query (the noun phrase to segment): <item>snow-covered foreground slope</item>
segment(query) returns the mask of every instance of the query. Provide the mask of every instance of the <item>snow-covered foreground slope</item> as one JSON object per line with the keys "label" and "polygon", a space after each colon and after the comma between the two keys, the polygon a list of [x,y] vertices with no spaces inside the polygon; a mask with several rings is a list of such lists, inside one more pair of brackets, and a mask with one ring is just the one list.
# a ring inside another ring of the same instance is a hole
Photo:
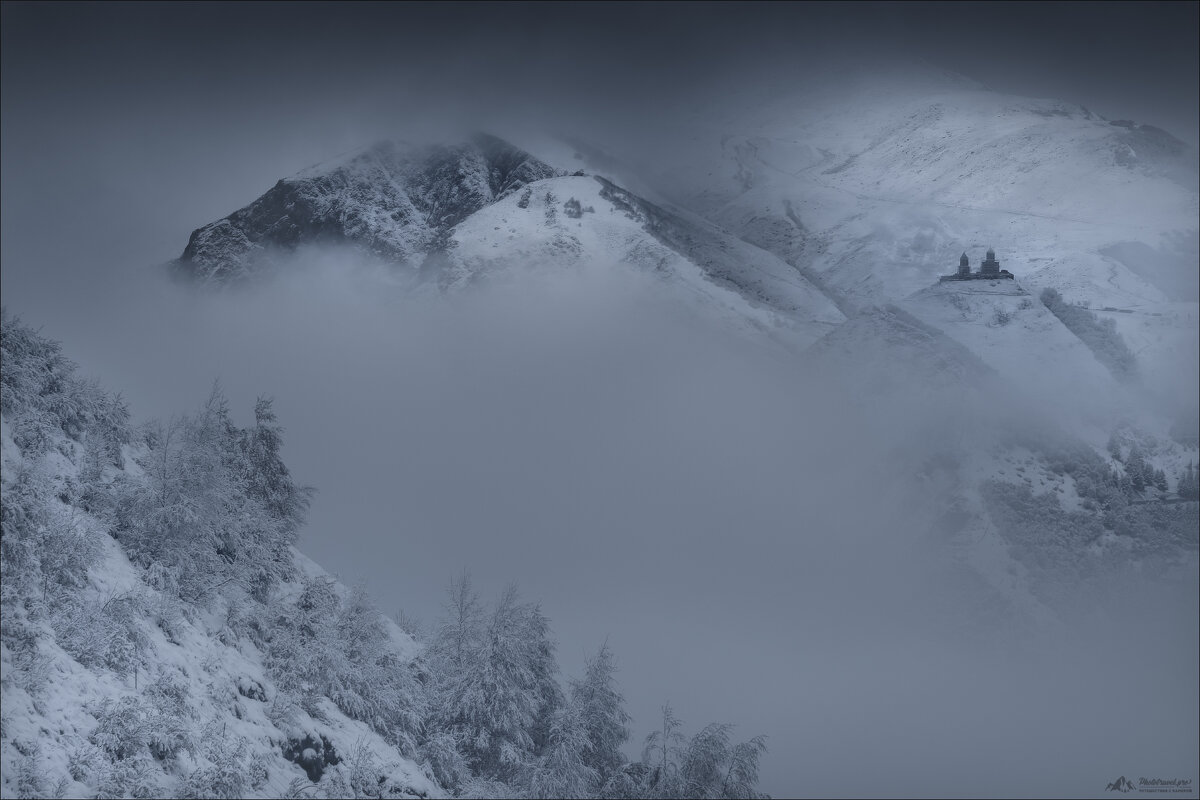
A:
{"label": "snow-covered foreground slope", "polygon": [[[168,796],[278,797],[317,792],[335,797],[372,789],[384,796],[441,796],[442,790],[368,724],[350,718],[326,696],[307,711],[288,699],[266,666],[266,656],[245,632],[234,632],[241,609],[232,602],[210,609],[179,614],[170,596],[148,582],[147,572],[134,566],[100,520],[63,499],[78,489],[84,448],[61,437],[57,450],[39,458],[23,457],[5,420],[2,433],[4,490],[11,497],[13,482],[30,473],[44,476],[61,494],[46,501],[46,525],[70,527],[73,536],[86,537],[96,551],[83,583],[71,589],[80,608],[65,622],[5,598],[5,636],[3,648],[3,747],[0,753],[5,797]],[[351,594],[315,564],[293,550],[297,577],[279,588],[283,596],[299,594],[305,581],[329,582],[343,598]],[[383,618],[398,659],[412,660],[417,648],[409,637]],[[136,452],[126,448],[127,469],[108,468],[107,481],[137,476]],[[132,649],[126,662],[104,664],[94,647]],[[90,643],[81,625],[108,641]],[[53,593],[55,575],[45,574]]]}
{"label": "snow-covered foreground slope", "polygon": [[600,797],[755,796],[762,737],[737,742],[723,723],[700,728],[689,740],[672,727],[676,748],[657,763],[630,762],[622,749],[631,732],[607,644],[587,659],[581,676],[560,684],[554,636],[539,604],[522,601],[513,585],[490,608],[481,602],[465,573],[453,582],[443,618],[417,641],[380,614],[362,589],[349,590],[294,548],[312,491],[294,483],[280,456],[281,434],[269,399],[256,402],[252,426],[238,427],[218,386],[195,413],[133,428],[123,401],[78,376],[55,344],[5,313],[0,333],[4,368],[0,395],[3,525],[0,554],[0,794],[7,796],[220,797]]}
{"label": "snow-covered foreground slope", "polygon": [[[3,513],[3,624],[0,639],[0,792],[6,797],[126,797],[441,796],[444,790],[412,761],[413,743],[399,723],[405,708],[383,713],[362,706],[365,699],[387,692],[389,672],[402,682],[420,648],[409,636],[296,550],[283,544],[265,556],[253,542],[273,525],[248,503],[221,523],[223,574],[189,558],[145,560],[145,546],[164,547],[180,523],[193,532],[219,512],[195,491],[166,496],[206,472],[202,450],[172,450],[196,432],[185,425],[166,428],[168,438],[131,438],[122,401],[75,377],[55,347],[6,318],[4,322],[4,411],[0,419]],[[136,546],[140,499],[151,484],[163,490],[148,542]],[[353,640],[337,644],[361,675],[336,677],[327,647],[342,634]],[[220,493],[219,507],[236,505],[240,494]],[[287,494],[286,472],[276,473],[276,488]],[[249,527],[232,531],[241,518]]]}
{"label": "snow-covered foreground slope", "polygon": [[[149,616],[131,620],[130,640],[138,649],[136,664],[128,671],[85,666],[57,641],[49,624],[27,621],[15,608],[7,622],[41,638],[32,654],[4,647],[4,796],[123,796],[165,796],[179,791],[187,795],[282,797],[313,789],[338,797],[352,783],[376,787],[387,796],[441,796],[441,788],[365,723],[351,719],[326,697],[310,712],[288,703],[264,665],[264,654],[244,638],[232,633],[225,615],[211,612],[176,622],[169,635]],[[65,505],[56,512],[94,530],[100,556],[88,571],[89,583],[79,588],[81,600],[99,614],[122,602],[151,609],[168,602],[129,562],[120,546],[92,520]],[[139,746],[153,746],[157,737],[171,737],[188,749],[172,758],[137,760]],[[6,428],[4,435],[5,469],[13,474],[30,467],[17,453]],[[296,552],[296,564],[308,579],[333,580],[318,567]],[[398,657],[411,658],[416,648],[404,633],[393,629]],[[110,736],[124,740],[127,757],[114,759]],[[64,458],[57,465],[61,479],[69,483],[75,476]]]}

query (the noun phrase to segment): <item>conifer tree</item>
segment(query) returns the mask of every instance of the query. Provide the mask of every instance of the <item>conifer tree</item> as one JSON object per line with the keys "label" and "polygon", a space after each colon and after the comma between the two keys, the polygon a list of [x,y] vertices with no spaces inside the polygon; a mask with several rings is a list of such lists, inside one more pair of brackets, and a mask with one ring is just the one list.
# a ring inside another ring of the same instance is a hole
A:
{"label": "conifer tree", "polygon": [[571,683],[571,703],[578,708],[590,743],[585,759],[586,764],[596,772],[598,785],[605,782],[626,762],[621,747],[629,737],[628,725],[630,718],[623,707],[624,699],[617,689],[615,680],[616,664],[611,650],[605,642],[593,658],[588,659],[584,677]]}
{"label": "conifer tree", "polygon": [[597,771],[588,764],[592,746],[581,710],[576,704],[570,703],[553,713],[549,727],[547,744],[528,781],[529,795],[536,798],[585,798],[591,796],[598,783]]}
{"label": "conifer tree", "polygon": [[552,719],[564,702],[555,677],[557,670],[548,620],[537,605],[520,602],[515,586],[507,589],[484,624],[478,621],[475,598],[465,581],[452,588],[450,610],[461,615],[443,625],[433,649],[438,669],[432,728],[450,733],[475,776],[510,783],[525,774],[549,741]]}
{"label": "conifer tree", "polygon": [[1200,487],[1196,473],[1191,462],[1189,462],[1185,470],[1180,476],[1177,487],[1177,493],[1181,499],[1197,499],[1200,495]]}
{"label": "conifer tree", "polygon": [[1127,473],[1132,487],[1135,492],[1142,492],[1148,483],[1146,473],[1147,466],[1140,448],[1137,444],[1134,444],[1130,451],[1126,464]]}
{"label": "conifer tree", "polygon": [[1110,455],[1114,460],[1119,461],[1121,460],[1121,452],[1120,445],[1115,432],[1115,430],[1110,436],[1107,443],[1107,449]]}
{"label": "conifer tree", "polygon": [[247,493],[262,502],[273,516],[282,521],[289,530],[299,529],[303,524],[313,490],[308,487],[299,487],[293,481],[281,455],[283,429],[277,422],[272,399],[259,397],[254,409],[255,425],[242,433],[241,442],[247,464]]}

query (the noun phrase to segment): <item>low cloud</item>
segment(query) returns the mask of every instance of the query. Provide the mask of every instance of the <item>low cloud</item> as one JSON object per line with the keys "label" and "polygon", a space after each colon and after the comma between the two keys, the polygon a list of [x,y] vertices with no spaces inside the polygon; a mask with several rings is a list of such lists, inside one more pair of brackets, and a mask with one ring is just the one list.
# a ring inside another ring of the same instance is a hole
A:
{"label": "low cloud", "polygon": [[967,409],[921,385],[892,384],[884,395],[863,394],[861,380],[760,346],[676,303],[659,279],[616,265],[503,277],[449,297],[409,285],[389,267],[334,249],[310,252],[259,286],[209,293],[137,272],[45,325],[89,370],[126,394],[141,419],[194,408],[216,377],[244,419],[258,393],[274,395],[294,475],[320,490],[300,548],[350,582],[365,581],[382,608],[435,621],[449,577],[467,567],[486,595],[515,580],[553,619],[564,673],[579,673],[585,655],[607,639],[620,657],[622,686],[635,719],[632,755],[661,703],[670,701],[691,730],[718,719],[770,737],[762,788],[778,793],[881,794],[1086,793],[1133,769],[1177,771],[1195,757],[1196,732],[1183,708],[1196,708],[1195,586],[1130,595],[1138,601],[1070,626],[1037,625],[956,561],[935,522],[949,493],[929,461],[961,444],[984,448],[1004,434],[983,407]]}

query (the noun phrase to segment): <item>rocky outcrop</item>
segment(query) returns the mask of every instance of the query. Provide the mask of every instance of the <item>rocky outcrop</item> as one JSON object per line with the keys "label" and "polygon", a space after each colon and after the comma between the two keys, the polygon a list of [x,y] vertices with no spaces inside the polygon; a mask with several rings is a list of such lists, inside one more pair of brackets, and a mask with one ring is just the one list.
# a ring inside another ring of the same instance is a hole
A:
{"label": "rocky outcrop", "polygon": [[550,166],[495,136],[478,135],[464,143],[420,149],[405,148],[385,141],[341,160],[312,168],[278,183],[250,205],[194,231],[182,255],[172,264],[181,275],[204,282],[226,283],[249,277],[275,251],[287,252],[307,243],[350,244],[385,260],[414,265],[443,246],[448,230],[471,214],[530,183],[557,174]]}

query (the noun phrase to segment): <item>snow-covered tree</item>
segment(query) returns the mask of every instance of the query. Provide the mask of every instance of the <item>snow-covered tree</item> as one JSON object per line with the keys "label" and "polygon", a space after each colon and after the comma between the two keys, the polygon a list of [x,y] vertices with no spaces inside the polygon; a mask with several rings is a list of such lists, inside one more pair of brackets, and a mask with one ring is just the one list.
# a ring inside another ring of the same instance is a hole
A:
{"label": "snow-covered tree", "polygon": [[675,798],[756,798],[759,759],[766,749],[764,737],[759,736],[738,744],[731,744],[730,735],[733,726],[723,723],[710,724],[689,740],[680,731],[681,725],[669,705],[663,707],[662,727],[648,735],[643,753],[644,769],[632,770],[628,768],[614,775],[606,785],[605,796]]}
{"label": "snow-covered tree", "polygon": [[1181,498],[1188,499],[1197,499],[1200,495],[1200,482],[1191,462],[1189,462],[1186,467],[1185,471],[1179,476],[1177,487],[1177,493]]}
{"label": "snow-covered tree", "polygon": [[577,708],[590,744],[583,761],[596,772],[598,786],[602,785],[627,761],[620,748],[628,739],[630,718],[623,707],[624,699],[617,689],[615,680],[616,666],[612,651],[605,642],[593,658],[588,659],[584,678],[571,682],[571,704]]}
{"label": "snow-covered tree", "polygon": [[426,696],[409,663],[394,649],[383,618],[362,589],[353,590],[348,598],[342,600],[332,580],[313,578],[303,581],[300,595],[293,600],[277,598],[266,611],[266,663],[278,687],[309,713],[318,713],[321,698],[328,697],[346,716],[366,723],[407,756],[415,753],[422,720],[426,713]]}
{"label": "snow-covered tree", "polygon": [[14,441],[27,455],[45,452],[56,430],[77,442],[90,433],[103,442],[106,455],[115,465],[121,466],[121,445],[129,441],[129,412],[122,397],[105,393],[95,381],[76,376],[76,365],[62,354],[60,343],[44,337],[4,310],[0,309],[0,396],[0,411],[13,423]]}
{"label": "snow-covered tree", "polygon": [[227,401],[216,385],[198,413],[147,427],[147,451],[138,458],[147,482],[132,486],[117,512],[118,534],[134,561],[148,568],[155,565],[165,583],[157,588],[173,592],[190,603],[204,602],[222,587],[238,588],[264,602],[272,587],[292,573],[290,547],[304,518],[310,491],[294,485],[279,455],[281,441],[269,400],[258,402],[255,427],[243,432],[232,423]]}
{"label": "snow-covered tree", "polygon": [[293,480],[281,456],[283,428],[278,425],[272,399],[259,397],[254,408],[255,425],[242,433],[242,445],[246,456],[247,478],[246,494],[263,503],[270,514],[282,523],[285,530],[294,531],[303,525],[313,491],[310,487],[299,487]]}
{"label": "snow-covered tree", "polygon": [[681,780],[684,797],[705,798],[754,798],[758,775],[758,760],[766,749],[764,737],[759,736],[735,745],[730,744],[731,724],[715,723],[706,727],[691,739],[683,755],[681,767]]}
{"label": "snow-covered tree", "polygon": [[454,616],[442,625],[432,649],[431,672],[435,683],[431,730],[450,733],[475,775],[508,783],[527,770],[548,740],[552,715],[562,704],[562,693],[554,677],[557,670],[548,622],[537,605],[520,602],[515,586],[506,590],[485,623],[478,622],[477,603],[466,579],[452,587],[450,609]]}
{"label": "snow-covered tree", "polygon": [[733,747],[729,754],[723,779],[720,796],[734,800],[752,800],[757,797],[764,797],[755,791],[759,777],[759,760],[766,751],[765,737],[757,736],[745,742],[739,743]]}
{"label": "snow-covered tree", "polygon": [[1120,461],[1121,459],[1121,447],[1115,431],[1109,435],[1107,443],[1107,450],[1113,460]]}
{"label": "snow-covered tree", "polygon": [[687,741],[681,731],[681,724],[669,703],[662,706],[661,727],[651,732],[646,738],[641,761],[649,768],[647,784],[656,797],[671,797],[680,796],[681,786],[679,771],[679,759]]}
{"label": "snow-covered tree", "polygon": [[279,597],[266,611],[266,664],[278,688],[289,695],[305,709],[315,711],[319,699],[341,669],[338,637],[336,627],[339,614],[339,601],[331,581],[313,578],[304,580],[298,597],[293,602]]}
{"label": "snow-covered tree", "polygon": [[469,574],[464,571],[458,579],[452,580],[447,592],[447,600],[444,607],[446,613],[439,626],[430,647],[430,662],[436,671],[445,675],[462,671],[468,660],[481,647],[483,632],[483,609],[478,596],[473,589]]}
{"label": "snow-covered tree", "polygon": [[425,737],[420,746],[418,756],[423,769],[426,775],[451,791],[457,791],[472,778],[470,767],[454,732],[428,729],[428,725]]}
{"label": "snow-covered tree", "polygon": [[547,743],[543,753],[534,765],[526,782],[530,796],[536,798],[585,798],[591,796],[598,784],[598,773],[588,763],[592,748],[590,737],[580,708],[573,702],[555,711],[551,718]]}
{"label": "snow-covered tree", "polygon": [[1142,492],[1149,482],[1146,475],[1147,465],[1140,447],[1135,443],[1131,448],[1126,464],[1126,471],[1135,492]]}
{"label": "snow-covered tree", "polygon": [[724,723],[714,723],[705,727],[690,740],[682,756],[680,772],[684,797],[705,798],[720,796],[725,764],[730,751],[729,736],[732,726]]}
{"label": "snow-covered tree", "polygon": [[147,437],[151,448],[138,460],[147,478],[145,485],[134,487],[127,503],[121,510],[121,528],[117,531],[135,562],[147,567],[153,564],[164,566],[175,585],[167,588],[196,603],[221,584],[230,582],[227,566],[236,560],[233,531],[239,521],[233,514],[238,485],[228,466],[237,441],[232,440],[225,399],[216,387],[197,415],[175,419],[169,423],[150,426]]}
{"label": "snow-covered tree", "polygon": [[343,601],[336,622],[339,649],[342,655],[338,680],[328,685],[328,695],[347,716],[367,723],[406,756],[415,754],[423,718],[427,712],[427,697],[410,664],[397,651],[386,628],[384,617],[372,603],[365,590],[360,587],[353,590],[348,598]]}
{"label": "snow-covered tree", "polygon": [[470,576],[464,571],[460,577],[451,581],[444,606],[444,614],[435,630],[425,655],[428,679],[431,715],[425,727],[425,738],[421,745],[420,753],[426,772],[444,786],[455,791],[472,777],[461,726],[455,724],[456,713],[450,711],[458,701],[457,693],[471,664],[482,650],[484,630],[484,612],[479,598],[472,586]]}

